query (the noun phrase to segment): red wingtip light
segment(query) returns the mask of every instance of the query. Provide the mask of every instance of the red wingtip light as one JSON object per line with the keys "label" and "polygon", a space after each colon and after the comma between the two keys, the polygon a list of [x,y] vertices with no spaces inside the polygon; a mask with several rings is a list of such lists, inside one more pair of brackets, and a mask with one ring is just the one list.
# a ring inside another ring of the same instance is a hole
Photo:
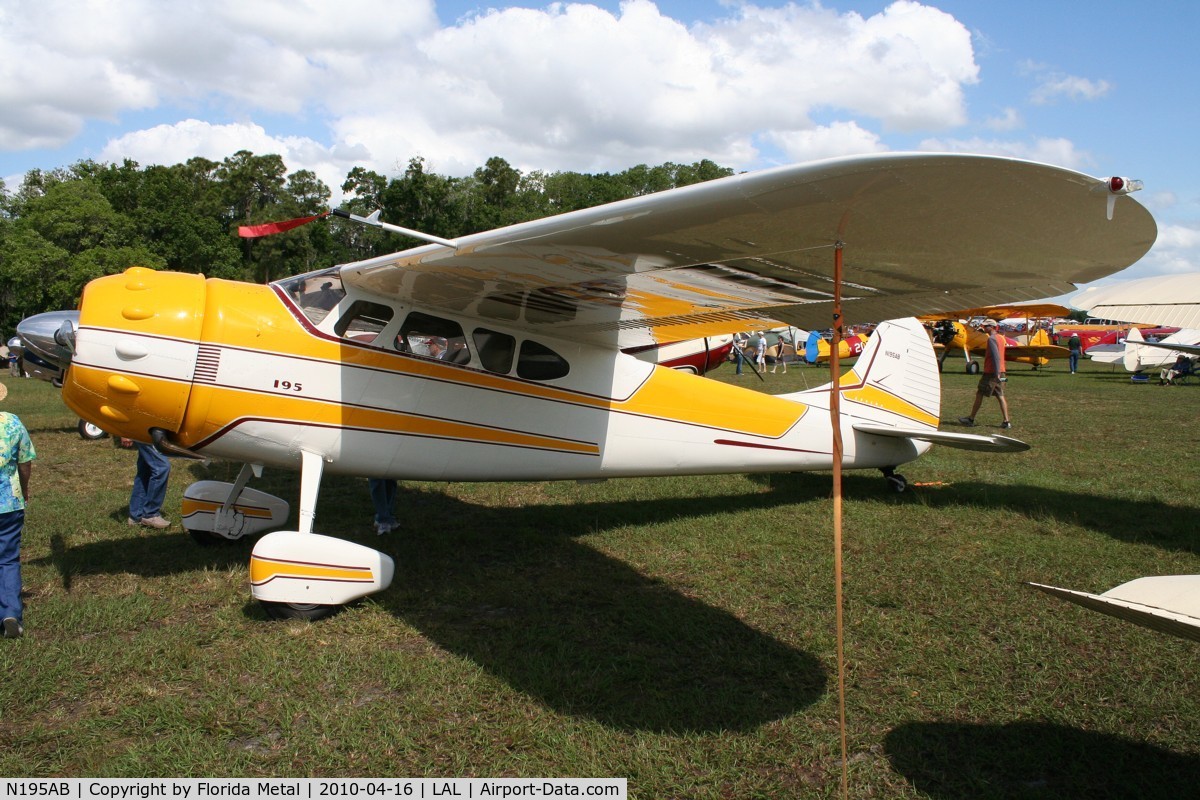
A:
{"label": "red wingtip light", "polygon": [[1110,193],[1114,195],[1128,194],[1143,189],[1143,181],[1115,176],[1107,179],[1105,182],[1106,187]]}

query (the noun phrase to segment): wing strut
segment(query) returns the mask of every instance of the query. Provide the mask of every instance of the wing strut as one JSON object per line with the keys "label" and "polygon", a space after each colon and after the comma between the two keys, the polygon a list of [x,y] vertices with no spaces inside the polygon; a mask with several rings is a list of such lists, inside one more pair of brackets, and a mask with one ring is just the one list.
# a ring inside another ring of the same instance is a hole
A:
{"label": "wing strut", "polygon": [[839,726],[841,743],[841,788],[843,798],[848,797],[847,728],[846,722],[843,614],[842,539],[842,467],[843,445],[840,423],[840,383],[839,352],[843,334],[842,301],[843,241],[835,243],[834,259],[833,328],[830,350],[830,410],[832,429],[833,521],[837,669],[838,675]]}
{"label": "wing strut", "polygon": [[380,211],[376,210],[366,217],[356,215],[341,209],[332,209],[332,215],[344,218],[422,240],[448,247],[457,251],[458,247],[457,241],[446,239],[429,234],[380,221]]}

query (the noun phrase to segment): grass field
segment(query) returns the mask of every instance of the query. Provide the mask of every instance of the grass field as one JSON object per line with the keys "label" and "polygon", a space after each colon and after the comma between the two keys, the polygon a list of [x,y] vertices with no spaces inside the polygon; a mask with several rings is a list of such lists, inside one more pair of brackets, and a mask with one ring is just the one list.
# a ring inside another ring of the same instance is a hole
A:
{"label": "grass field", "polygon": [[[407,529],[384,539],[373,535],[365,480],[327,478],[318,511],[316,530],[382,548],[397,560],[392,588],[322,623],[270,622],[248,595],[248,544],[200,548],[185,533],[132,529],[124,522],[135,457],[106,441],[84,442],[49,384],[5,378],[11,393],[2,408],[22,416],[39,450],[23,551],[27,636],[0,644],[0,776],[188,776],[627,777],[633,798],[835,797],[840,782],[829,474],[617,479],[603,484],[403,484],[399,503]],[[1200,387],[1132,386],[1126,373],[1086,363],[1080,375],[1015,368],[1008,383],[1015,431],[1033,450],[1004,457],[939,448],[904,469],[911,491],[889,495],[878,473],[846,473],[844,530],[850,791],[855,798],[1193,798],[1200,783],[1200,684],[1197,646],[1058,601],[1022,585],[1034,581],[1099,592],[1141,575],[1200,573],[1200,447],[1195,429]],[[823,370],[795,368],[761,382],[720,369],[716,379],[779,393],[822,383]],[[175,518],[186,483],[204,477],[233,480],[237,465],[175,462],[167,509]],[[948,371],[943,380],[943,420],[969,411],[976,378]],[[270,471],[253,485],[297,502],[297,475]],[[979,414],[981,425],[999,424],[994,402]]]}

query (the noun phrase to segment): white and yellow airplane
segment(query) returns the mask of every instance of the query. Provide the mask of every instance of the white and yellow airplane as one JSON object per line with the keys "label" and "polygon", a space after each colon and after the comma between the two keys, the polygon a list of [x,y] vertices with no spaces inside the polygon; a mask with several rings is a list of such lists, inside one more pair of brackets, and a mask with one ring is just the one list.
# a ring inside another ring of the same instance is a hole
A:
{"label": "white and yellow airplane", "polygon": [[[788,324],[810,329],[832,324],[836,270],[844,269],[842,310],[848,318],[864,321],[1057,295],[1138,261],[1157,237],[1152,216],[1114,182],[1031,162],[971,155],[889,154],[835,159],[741,175],[451,240],[428,238],[431,244],[262,286],[137,268],[88,284],[76,320],[23,323],[22,338],[68,361],[62,394],[70,409],[114,434],[157,443],[163,451],[244,462],[235,484],[201,481],[185,490],[184,525],[192,531],[231,540],[287,524],[288,503],[245,486],[265,466],[301,469],[298,528],[259,538],[251,557],[251,590],[272,615],[315,618],[389,584],[393,561],[371,548],[314,534],[320,478],[324,472],[418,480],[541,480],[831,469],[834,453],[830,389],[772,396],[671,370],[622,353],[622,349]],[[880,468],[897,489],[905,483],[893,470],[939,443],[978,449],[1017,450],[1027,446],[1006,436],[941,432],[939,370],[928,335],[915,318],[883,323],[838,388],[844,468]]]}

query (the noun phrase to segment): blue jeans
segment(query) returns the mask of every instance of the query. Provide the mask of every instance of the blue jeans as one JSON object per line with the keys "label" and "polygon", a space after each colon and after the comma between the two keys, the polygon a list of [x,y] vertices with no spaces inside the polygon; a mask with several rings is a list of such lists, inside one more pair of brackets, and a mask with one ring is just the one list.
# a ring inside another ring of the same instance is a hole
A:
{"label": "blue jeans", "polygon": [[20,598],[21,583],[20,554],[21,536],[25,514],[24,510],[0,513],[0,619],[11,617],[21,620],[23,608]]}
{"label": "blue jeans", "polygon": [[1071,351],[1069,355],[1069,368],[1071,373],[1076,372],[1079,359],[1079,353],[1075,351]]}
{"label": "blue jeans", "polygon": [[169,460],[152,445],[137,442],[136,446],[138,451],[137,471],[129,504],[129,517],[137,521],[160,515],[164,503],[171,466]]}
{"label": "blue jeans", "polygon": [[374,507],[374,520],[376,524],[383,523],[394,525],[396,521],[393,512],[393,507],[397,489],[397,482],[393,479],[379,479],[373,478],[368,480],[370,496]]}

